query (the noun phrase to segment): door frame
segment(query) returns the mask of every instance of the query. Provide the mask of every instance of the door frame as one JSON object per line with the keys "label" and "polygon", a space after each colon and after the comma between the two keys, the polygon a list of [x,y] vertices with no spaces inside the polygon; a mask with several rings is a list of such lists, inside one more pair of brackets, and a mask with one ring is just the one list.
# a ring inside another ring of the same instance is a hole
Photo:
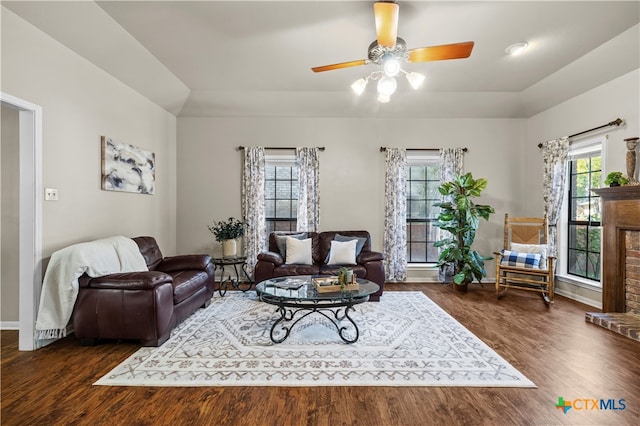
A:
{"label": "door frame", "polygon": [[42,154],[43,132],[42,107],[0,91],[0,102],[4,105],[19,111],[19,253],[19,330],[18,349],[22,351],[34,350],[41,346],[35,335],[35,326],[42,284],[42,202],[43,198],[42,177]]}

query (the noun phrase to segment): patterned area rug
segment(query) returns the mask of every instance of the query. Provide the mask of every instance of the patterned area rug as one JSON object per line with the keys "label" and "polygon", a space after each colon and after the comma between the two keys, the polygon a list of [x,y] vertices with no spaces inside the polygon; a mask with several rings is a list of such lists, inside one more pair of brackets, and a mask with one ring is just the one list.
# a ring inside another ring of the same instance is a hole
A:
{"label": "patterned area rug", "polygon": [[535,387],[535,385],[433,302],[420,292],[386,292],[379,302],[368,302],[357,306],[352,314],[360,330],[358,342],[345,344],[337,334],[336,327],[322,315],[312,314],[296,324],[287,340],[279,344],[272,344],[269,334],[271,326],[278,315],[273,306],[259,301],[253,291],[243,294],[231,292],[224,297],[216,297],[208,308],[199,310],[174,330],[170,339],[159,348],[142,348],[98,381],[96,385],[145,386],[463,386],[486,387]]}

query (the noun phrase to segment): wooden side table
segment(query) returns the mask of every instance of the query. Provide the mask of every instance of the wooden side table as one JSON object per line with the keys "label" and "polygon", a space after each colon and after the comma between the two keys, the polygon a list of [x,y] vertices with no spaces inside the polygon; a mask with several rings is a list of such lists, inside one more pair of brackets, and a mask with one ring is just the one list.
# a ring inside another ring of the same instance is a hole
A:
{"label": "wooden side table", "polygon": [[[251,289],[253,281],[247,271],[246,256],[236,256],[234,257],[226,257],[212,258],[212,261],[216,270],[220,270],[221,274],[218,289],[220,296],[224,296],[230,285],[233,289],[245,292]],[[232,278],[231,270],[226,279],[224,277],[226,267],[233,267],[233,272],[235,272],[235,279]],[[241,270],[246,280],[240,281],[241,274]]]}

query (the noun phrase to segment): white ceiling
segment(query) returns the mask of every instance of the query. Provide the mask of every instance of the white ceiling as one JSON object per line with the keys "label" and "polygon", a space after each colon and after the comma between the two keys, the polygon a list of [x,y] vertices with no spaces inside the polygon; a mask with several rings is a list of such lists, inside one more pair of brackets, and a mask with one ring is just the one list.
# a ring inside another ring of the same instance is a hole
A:
{"label": "white ceiling", "polygon": [[[371,84],[360,99],[350,91],[350,83],[374,70],[374,64],[314,74],[310,67],[366,58],[368,45],[376,38],[372,1],[118,1],[42,2],[2,1],[6,7],[177,116],[432,117],[528,117],[601,84],[640,67],[640,1],[567,1],[510,2],[400,1],[399,34],[410,48],[475,40],[475,46],[470,59],[406,64],[405,70],[427,74],[426,85],[414,92],[403,80],[389,104],[378,104]],[[504,47],[520,40],[531,43],[526,53],[517,57],[506,57]]]}

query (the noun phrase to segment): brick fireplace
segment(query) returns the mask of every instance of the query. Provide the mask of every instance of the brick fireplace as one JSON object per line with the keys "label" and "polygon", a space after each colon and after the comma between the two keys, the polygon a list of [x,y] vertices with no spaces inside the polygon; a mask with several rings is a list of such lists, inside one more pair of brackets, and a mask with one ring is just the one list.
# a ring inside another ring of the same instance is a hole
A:
{"label": "brick fireplace", "polygon": [[636,340],[640,341],[640,185],[608,188],[602,188],[595,191],[600,195],[602,204],[603,243],[602,300],[603,308],[601,313],[587,313],[585,317],[586,321],[596,324]]}
{"label": "brick fireplace", "polygon": [[640,315],[640,231],[627,231],[625,234],[625,312],[628,312]]}

